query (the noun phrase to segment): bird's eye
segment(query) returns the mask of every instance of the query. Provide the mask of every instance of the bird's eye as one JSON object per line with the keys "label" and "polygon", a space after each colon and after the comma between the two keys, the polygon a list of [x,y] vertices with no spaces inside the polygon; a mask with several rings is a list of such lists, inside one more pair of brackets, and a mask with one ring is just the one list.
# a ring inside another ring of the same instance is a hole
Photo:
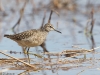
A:
{"label": "bird's eye", "polygon": [[51,28],[53,27],[51,26],[50,26]]}

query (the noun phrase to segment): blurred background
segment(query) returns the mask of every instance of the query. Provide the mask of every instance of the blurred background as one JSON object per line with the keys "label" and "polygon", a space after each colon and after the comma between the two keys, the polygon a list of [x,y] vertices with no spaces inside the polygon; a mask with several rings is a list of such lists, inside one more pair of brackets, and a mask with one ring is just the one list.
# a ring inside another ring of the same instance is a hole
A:
{"label": "blurred background", "polygon": [[[43,22],[43,17],[45,17],[44,24],[47,23],[50,15],[51,10],[53,10],[52,18],[51,19],[51,23],[55,28],[56,29],[62,32],[62,34],[57,33],[53,31],[49,33],[45,42],[46,48],[49,52],[61,52],[64,50],[74,50],[77,48],[73,48],[72,45],[78,46],[78,47],[86,49],[91,49],[95,50],[95,48],[100,46],[100,4],[100,0],[58,0],[0,0],[0,42],[0,50],[6,52],[12,56],[16,57],[17,58],[21,58],[25,57],[19,52],[22,52],[22,48],[21,47],[17,45],[17,43],[7,38],[4,38],[4,34],[14,34],[28,30],[33,29],[39,29],[41,26]],[[100,55],[99,54],[100,50],[96,50],[94,54],[90,54],[86,57],[90,58],[94,58],[92,61],[92,68],[87,70],[86,71],[87,68],[85,67],[86,72],[81,73],[81,75],[85,74],[92,75],[90,74],[96,75],[100,75],[99,68],[100,66],[97,60],[93,60],[95,59],[99,59]],[[32,72],[32,75],[35,74],[35,73],[40,75],[43,74],[47,75],[54,74],[54,75],[59,74],[59,75],[64,74],[78,75],[81,71],[82,70],[78,68],[78,71],[77,69],[65,70],[66,71],[60,70],[58,73],[58,69],[55,73],[50,72],[52,71],[40,72]],[[23,71],[22,70],[18,71],[10,70],[11,71],[3,72],[1,75],[3,74],[16,75]],[[35,48],[30,48],[31,53],[32,52],[33,52],[37,53],[41,52],[44,50],[40,47],[37,47]],[[0,58],[7,58],[7,57],[1,54],[0,53]],[[85,65],[89,64],[91,62],[85,64]],[[33,56],[29,56],[32,58],[33,58]],[[36,49],[37,49],[39,51],[37,52]],[[82,72],[84,69],[84,67],[82,69],[83,69]],[[2,68],[2,67],[0,68],[1,70]],[[14,52],[16,53],[11,53]],[[91,71],[92,69],[92,73]]]}

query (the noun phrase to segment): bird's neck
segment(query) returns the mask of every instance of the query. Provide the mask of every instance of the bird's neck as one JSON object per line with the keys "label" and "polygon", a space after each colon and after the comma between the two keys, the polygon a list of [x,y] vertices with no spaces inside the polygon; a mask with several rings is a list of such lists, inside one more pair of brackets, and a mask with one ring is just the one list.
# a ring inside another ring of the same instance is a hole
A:
{"label": "bird's neck", "polygon": [[48,33],[49,31],[43,28],[42,31],[44,31]]}

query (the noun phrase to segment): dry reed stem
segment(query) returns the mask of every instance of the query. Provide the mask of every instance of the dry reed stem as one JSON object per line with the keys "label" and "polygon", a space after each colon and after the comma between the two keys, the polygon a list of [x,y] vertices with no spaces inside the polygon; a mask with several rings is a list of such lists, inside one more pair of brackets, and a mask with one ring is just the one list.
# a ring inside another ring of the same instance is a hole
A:
{"label": "dry reed stem", "polygon": [[34,70],[25,70],[25,71],[17,75],[24,75],[29,72],[32,72]]}
{"label": "dry reed stem", "polygon": [[51,20],[51,18],[53,11],[51,9],[50,15],[48,21],[49,24]]}
{"label": "dry reed stem", "polygon": [[51,10],[54,12],[59,16],[61,15],[58,14],[60,13],[53,9]]}
{"label": "dry reed stem", "polygon": [[[20,8],[20,17],[17,22],[12,28],[12,30],[14,33],[15,35],[16,33],[15,29],[17,25],[19,29],[19,27],[20,23],[23,16],[26,5],[28,1],[29,0],[25,0],[24,6],[23,6],[21,10]],[[17,28],[17,30],[18,30],[18,29]]]}
{"label": "dry reed stem", "polygon": [[[78,65],[80,66],[76,65],[72,65],[74,66],[69,66],[65,67],[61,66],[52,68],[42,67],[38,70],[50,70],[54,69],[59,70],[57,69],[68,70],[74,68],[80,67],[84,67],[82,66]],[[25,66],[20,66],[22,67],[12,67],[8,69],[10,70],[26,70],[26,68],[22,68]],[[33,71],[31,68],[27,67],[28,72],[29,71]]]}
{"label": "dry reed stem", "polygon": [[[46,66],[51,66],[56,64],[59,65],[64,64],[62,65],[67,64],[81,63],[87,61],[88,61],[88,62],[92,60],[91,58],[85,59],[87,58],[82,58],[78,59],[68,60],[69,56],[68,58],[58,58],[60,59],[54,58],[43,58],[44,63],[42,63],[39,61],[36,62],[35,58],[33,62],[34,62],[36,63],[30,65],[40,66],[44,64]],[[8,60],[4,59],[6,60],[1,60],[0,63],[1,61],[0,65],[6,64],[7,65],[12,65],[13,64],[14,66],[14,62],[17,63],[15,62],[19,63],[18,62],[15,58],[14,60],[12,59],[6,59]],[[47,62],[49,60],[51,59],[53,61],[51,63]],[[100,59],[95,59],[99,61],[100,61]],[[23,60],[22,58],[23,61],[27,61],[25,60]],[[23,65],[24,66],[22,63],[21,66]],[[21,59],[20,59],[20,60],[21,60]]]}
{"label": "dry reed stem", "polygon": [[42,23],[40,28],[42,29],[45,21],[46,15],[46,11],[44,11],[44,16],[42,20]]}
{"label": "dry reed stem", "polygon": [[94,8],[92,8],[91,13],[91,17],[92,21],[91,22],[91,28],[90,32],[92,35],[94,24]]}
{"label": "dry reed stem", "polygon": [[13,57],[1,51],[0,52],[0,53],[11,58],[16,60],[28,66],[33,68],[33,70],[36,70],[36,67],[33,65],[27,64],[29,63],[23,62],[23,61],[18,59],[18,58]]}
{"label": "dry reed stem", "polygon": [[80,49],[82,50],[65,50],[61,52],[45,52],[44,54],[54,55],[58,55],[56,56],[66,54],[79,53],[83,53],[84,54],[85,53],[92,52],[92,50],[86,50]]}

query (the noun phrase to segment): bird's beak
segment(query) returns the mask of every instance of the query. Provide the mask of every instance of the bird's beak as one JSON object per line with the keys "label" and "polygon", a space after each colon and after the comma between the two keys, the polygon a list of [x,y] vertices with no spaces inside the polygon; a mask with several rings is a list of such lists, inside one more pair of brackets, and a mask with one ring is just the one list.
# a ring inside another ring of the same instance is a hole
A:
{"label": "bird's beak", "polygon": [[61,33],[61,32],[55,29],[54,29],[56,32]]}

